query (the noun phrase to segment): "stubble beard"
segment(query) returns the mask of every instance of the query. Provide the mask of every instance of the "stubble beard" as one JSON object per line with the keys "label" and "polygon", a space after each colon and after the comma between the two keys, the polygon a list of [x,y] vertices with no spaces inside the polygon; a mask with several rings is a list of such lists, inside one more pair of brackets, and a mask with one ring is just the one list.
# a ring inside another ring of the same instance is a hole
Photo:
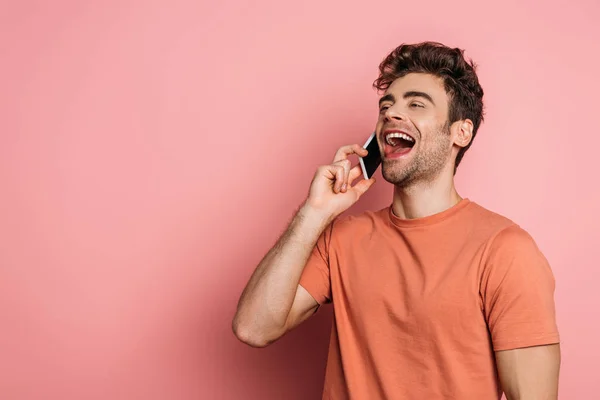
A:
{"label": "stubble beard", "polygon": [[384,159],[382,165],[382,175],[385,180],[401,188],[406,188],[419,183],[425,183],[433,181],[445,167],[449,160],[451,153],[449,125],[445,124],[436,132],[429,135],[434,138],[431,148],[425,150],[418,148],[411,150],[415,154],[408,154],[411,158],[407,163],[403,160],[393,160]]}

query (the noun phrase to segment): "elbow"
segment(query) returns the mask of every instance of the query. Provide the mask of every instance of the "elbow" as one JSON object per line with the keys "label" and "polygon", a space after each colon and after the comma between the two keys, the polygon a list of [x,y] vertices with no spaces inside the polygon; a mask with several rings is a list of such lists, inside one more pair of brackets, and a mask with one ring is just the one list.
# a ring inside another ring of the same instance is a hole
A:
{"label": "elbow", "polygon": [[263,348],[268,346],[271,342],[266,339],[260,335],[253,334],[249,331],[238,328],[234,328],[234,334],[238,340],[247,345],[251,347],[258,348]]}
{"label": "elbow", "polygon": [[249,324],[242,323],[235,318],[232,324],[232,328],[233,332],[237,339],[243,343],[255,348],[262,348],[266,347],[278,339],[278,337],[273,337],[250,327]]}

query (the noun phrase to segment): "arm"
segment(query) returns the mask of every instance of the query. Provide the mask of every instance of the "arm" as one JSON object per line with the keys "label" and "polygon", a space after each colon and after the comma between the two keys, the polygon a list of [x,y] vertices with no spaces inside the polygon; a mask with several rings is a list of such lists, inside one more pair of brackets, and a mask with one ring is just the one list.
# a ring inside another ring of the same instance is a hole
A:
{"label": "arm", "polygon": [[551,344],[496,352],[496,360],[501,386],[508,400],[558,400],[558,383],[560,363],[560,344]]}
{"label": "arm", "polygon": [[554,298],[555,282],[549,263],[529,234],[517,225],[512,225],[498,234],[490,246],[482,281],[482,292],[484,303],[484,311],[492,339],[500,382],[508,400],[542,400],[557,399],[558,376],[560,360],[560,339],[556,323]]}
{"label": "arm", "polygon": [[358,200],[374,182],[374,179],[362,180],[352,187],[352,182],[361,175],[360,166],[350,167],[350,161],[346,158],[351,154],[366,155],[367,151],[356,145],[341,147],[336,154],[333,164],[319,167],[312,181],[308,197],[284,234],[258,265],[241,296],[232,326],[235,335],[243,342],[255,347],[264,347],[276,340],[314,313],[319,304],[299,283],[303,271],[317,241],[325,229],[335,218]]}
{"label": "arm", "polygon": [[306,290],[298,285],[303,269],[318,238],[326,226],[319,214],[313,212],[308,208],[302,208],[294,218],[287,230],[272,249],[268,252],[254,272],[241,296],[236,314],[233,321],[233,331],[241,341],[255,347],[264,347],[279,338],[287,331],[300,323],[314,312],[318,304]]}

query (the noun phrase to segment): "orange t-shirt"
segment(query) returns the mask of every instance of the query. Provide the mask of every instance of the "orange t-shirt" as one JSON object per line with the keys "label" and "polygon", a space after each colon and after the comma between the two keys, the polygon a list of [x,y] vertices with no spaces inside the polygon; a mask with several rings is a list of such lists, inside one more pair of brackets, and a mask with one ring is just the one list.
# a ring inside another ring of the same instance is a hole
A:
{"label": "orange t-shirt", "polygon": [[493,351],[556,343],[560,341],[555,320],[554,295],[554,278],[547,261],[529,234],[513,222],[466,199],[451,208],[429,217],[410,220],[399,219],[390,208],[336,219],[321,236],[303,272],[300,283],[320,304],[333,302],[334,316],[323,395],[323,399],[428,399],[496,399],[501,397]]}

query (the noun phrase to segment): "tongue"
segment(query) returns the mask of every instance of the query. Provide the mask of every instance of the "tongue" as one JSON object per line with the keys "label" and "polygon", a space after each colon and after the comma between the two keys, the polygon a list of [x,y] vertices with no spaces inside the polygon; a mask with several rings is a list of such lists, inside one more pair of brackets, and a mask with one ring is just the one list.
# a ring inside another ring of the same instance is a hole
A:
{"label": "tongue", "polygon": [[410,142],[403,139],[397,138],[394,142],[394,146],[391,146],[387,149],[390,149],[385,153],[390,154],[403,154],[407,153],[411,150],[414,145],[414,142]]}
{"label": "tongue", "polygon": [[393,153],[397,153],[401,154],[408,153],[411,149],[411,147],[405,147],[399,146],[394,148],[392,152]]}

